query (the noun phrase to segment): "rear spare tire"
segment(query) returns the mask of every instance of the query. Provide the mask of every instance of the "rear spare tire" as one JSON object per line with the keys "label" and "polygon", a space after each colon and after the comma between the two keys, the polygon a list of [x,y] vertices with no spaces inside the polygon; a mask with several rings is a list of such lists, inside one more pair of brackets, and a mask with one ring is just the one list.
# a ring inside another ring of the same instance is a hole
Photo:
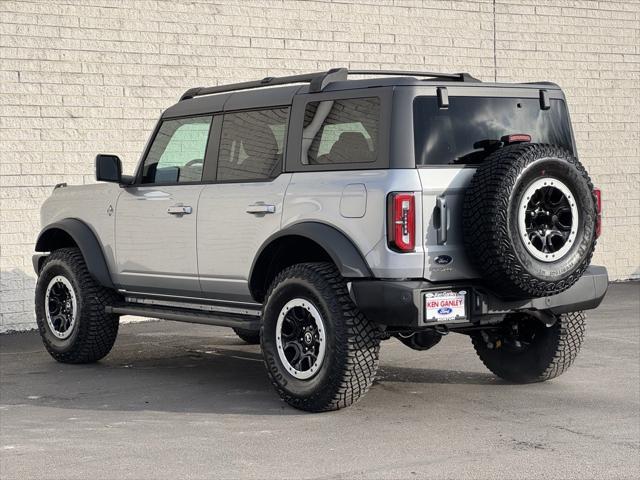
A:
{"label": "rear spare tire", "polygon": [[591,180],[581,163],[565,149],[550,145],[526,143],[506,146],[491,154],[477,170],[465,194],[463,217],[464,238],[467,254],[487,283],[501,296],[512,298],[543,297],[560,293],[573,285],[589,265],[595,247],[597,208]]}

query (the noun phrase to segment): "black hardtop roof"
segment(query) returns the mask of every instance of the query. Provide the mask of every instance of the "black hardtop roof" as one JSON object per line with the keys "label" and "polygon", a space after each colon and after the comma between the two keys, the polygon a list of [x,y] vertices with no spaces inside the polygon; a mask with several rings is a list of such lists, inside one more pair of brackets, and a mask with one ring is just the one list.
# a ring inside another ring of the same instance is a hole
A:
{"label": "black hardtop roof", "polygon": [[[430,72],[383,71],[348,70],[344,68],[336,68],[328,71],[282,77],[267,77],[260,80],[210,87],[198,87],[187,90],[178,103],[169,108],[163,113],[163,117],[171,117],[202,114],[209,112],[215,112],[267,107],[281,105],[290,105],[295,94],[300,94],[362,89],[380,87],[429,86],[512,87],[543,89],[560,89],[557,85],[551,82],[517,83],[512,84],[502,83],[482,82],[465,73],[445,74]],[[348,75],[361,75],[369,78],[348,79]]]}

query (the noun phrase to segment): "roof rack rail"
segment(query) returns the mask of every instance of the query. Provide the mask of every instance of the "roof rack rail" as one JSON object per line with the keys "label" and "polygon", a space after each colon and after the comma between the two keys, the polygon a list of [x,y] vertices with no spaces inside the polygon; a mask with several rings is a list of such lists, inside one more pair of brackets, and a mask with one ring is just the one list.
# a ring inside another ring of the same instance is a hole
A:
{"label": "roof rack rail", "polygon": [[407,76],[424,77],[448,79],[450,80],[468,82],[479,82],[481,81],[473,77],[468,73],[455,73],[451,74],[431,72],[409,71],[383,70],[378,71],[374,70],[349,70],[348,75],[369,75],[392,76]]}
{"label": "roof rack rail", "polygon": [[467,73],[459,73],[449,74],[430,72],[379,70],[349,70],[345,68],[334,68],[327,71],[280,77],[266,77],[260,80],[208,87],[198,87],[189,89],[181,96],[180,101],[186,100],[198,96],[271,86],[301,83],[309,83],[309,89],[310,93],[320,92],[328,85],[333,82],[347,80],[348,75],[384,75],[411,76],[437,78],[466,82],[480,82]]}
{"label": "roof rack rail", "polygon": [[348,72],[347,68],[335,68],[324,72],[320,72],[280,77],[266,77],[260,80],[250,81],[232,84],[209,87],[198,87],[187,90],[180,99],[181,101],[199,96],[211,94],[227,92],[271,86],[299,83],[310,83],[310,92],[317,92],[322,91],[330,82],[346,80]]}

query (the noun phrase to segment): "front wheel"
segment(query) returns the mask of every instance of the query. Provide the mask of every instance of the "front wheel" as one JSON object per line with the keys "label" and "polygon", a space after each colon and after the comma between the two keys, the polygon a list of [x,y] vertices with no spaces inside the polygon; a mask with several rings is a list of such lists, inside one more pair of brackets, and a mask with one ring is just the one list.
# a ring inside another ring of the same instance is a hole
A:
{"label": "front wheel", "polygon": [[372,383],[377,371],[380,339],[378,331],[355,306],[348,294],[345,282],[334,265],[327,263],[304,263],[289,267],[282,271],[272,283],[264,309],[261,340],[264,360],[271,381],[282,398],[293,407],[312,412],[335,410],[349,406],[366,393]]}
{"label": "front wheel", "polygon": [[99,360],[108,354],[114,344],[118,332],[119,316],[105,312],[105,306],[112,305],[118,297],[114,292],[101,286],[91,277],[80,250],[76,248],[63,248],[51,253],[41,271],[36,285],[35,300],[36,319],[43,342],[47,350],[53,358],[62,363],[91,363]]}
{"label": "front wheel", "polygon": [[559,376],[571,366],[578,354],[584,338],[585,326],[585,315],[581,312],[573,312],[567,314],[559,315],[553,325],[547,326],[539,320],[524,313],[509,314],[497,328],[474,333],[471,337],[476,352],[487,368],[497,376],[514,383],[530,383],[546,381]]}

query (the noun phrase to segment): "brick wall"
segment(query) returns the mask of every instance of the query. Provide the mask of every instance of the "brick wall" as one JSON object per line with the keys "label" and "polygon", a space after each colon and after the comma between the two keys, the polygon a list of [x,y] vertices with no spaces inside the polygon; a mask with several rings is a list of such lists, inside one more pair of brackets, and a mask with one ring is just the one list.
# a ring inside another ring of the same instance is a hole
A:
{"label": "brick wall", "polygon": [[38,228],[38,207],[57,182],[77,184],[93,182],[93,158],[97,152],[117,153],[124,159],[126,171],[131,171],[158,115],[189,87],[325,69],[330,67],[420,69],[469,72],[484,80],[517,81],[549,80],[559,83],[567,93],[581,158],[605,195],[604,235],[598,246],[595,262],[606,264],[613,279],[640,277],[639,229],[640,131],[640,1],[508,0],[427,1],[369,0],[364,2],[271,0],[257,1],[72,0],[0,1],[0,330],[33,328],[33,276],[29,260]]}

